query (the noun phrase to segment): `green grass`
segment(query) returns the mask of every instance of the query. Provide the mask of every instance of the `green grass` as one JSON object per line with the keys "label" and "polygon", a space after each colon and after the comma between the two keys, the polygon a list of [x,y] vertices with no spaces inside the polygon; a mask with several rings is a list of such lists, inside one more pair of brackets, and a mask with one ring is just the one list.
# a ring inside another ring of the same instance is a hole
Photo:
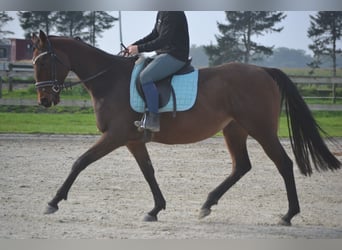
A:
{"label": "green grass", "polygon": [[6,105],[0,105],[0,113],[35,113],[56,114],[93,114],[93,108],[91,107],[74,107],[58,106],[53,106],[49,108],[46,108],[41,106],[35,105],[37,106],[26,106]]}
{"label": "green grass", "polygon": [[[336,137],[342,137],[342,111],[314,111],[313,113],[314,117],[319,125],[329,136]],[[278,135],[281,137],[288,137],[288,133],[287,120],[284,114],[282,114],[280,118],[279,128]]]}
{"label": "green grass", "polygon": [[[89,108],[80,112],[66,113],[70,111],[67,107],[64,111],[62,108],[59,112],[51,113],[46,113],[52,111],[44,110],[40,111],[45,113],[33,112],[27,113],[24,111],[18,114],[18,110],[11,112],[4,112],[0,110],[0,133],[36,133],[59,134],[99,134],[96,127],[95,116]],[[338,137],[342,137],[342,111],[330,111],[332,112],[315,111],[313,113],[319,125],[331,136]],[[279,137],[288,137],[288,134],[286,117],[282,114],[280,118],[279,133]]]}
{"label": "green grass", "polygon": [[[12,91],[8,91],[8,88],[3,87],[2,92],[2,98],[7,99],[36,99],[37,97],[37,93],[36,89],[34,85],[32,85],[27,88],[23,88],[15,89]],[[61,94],[61,98],[69,100],[71,99],[76,100],[90,100],[90,96],[86,90],[82,85],[78,85],[71,88],[62,90]]]}
{"label": "green grass", "polygon": [[27,133],[31,134],[35,133],[58,134],[98,134],[94,114],[61,114],[45,113],[41,114],[37,113],[0,113],[0,133]]}

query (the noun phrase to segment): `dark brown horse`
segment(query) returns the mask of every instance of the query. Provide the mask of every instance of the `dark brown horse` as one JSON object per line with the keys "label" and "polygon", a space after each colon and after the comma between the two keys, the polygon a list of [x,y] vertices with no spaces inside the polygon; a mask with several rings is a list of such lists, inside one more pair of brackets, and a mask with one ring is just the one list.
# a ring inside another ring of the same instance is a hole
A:
{"label": "dark brown horse", "polygon": [[[201,209],[200,219],[210,214],[212,206],[216,204],[226,191],[251,169],[251,164],[248,156],[246,144],[247,137],[251,136],[260,143],[266,153],[275,164],[284,180],[289,204],[288,212],[281,219],[281,224],[290,225],[292,217],[300,212],[293,170],[293,163],[286,153],[277,136],[278,122],[282,100],[284,100],[289,123],[292,146],[300,173],[311,176],[313,164],[317,170],[338,169],[342,166],[329,150],[319,134],[320,129],[291,80],[281,70],[236,63],[230,63],[215,67],[199,69],[199,78],[198,95],[194,107],[184,112],[178,112],[175,119],[170,112],[161,114],[161,131],[152,135],[152,141],[167,144],[181,144],[197,142],[212,136],[222,129],[233,163],[231,174],[216,188],[208,196]],[[98,128],[103,134],[97,143],[76,160],[69,175],[55,196],[48,204],[47,213],[52,213],[58,210],[58,204],[62,199],[66,200],[70,188],[77,177],[88,165],[121,146],[126,146],[135,158],[152,192],[154,200],[154,207],[145,217],[145,221],[155,221],[159,212],[167,205],[154,175],[154,170],[141,132],[134,126],[134,122],[142,117],[131,109],[129,101],[129,82],[136,58],[110,55],[79,40],[62,37],[48,37],[41,31],[39,36],[33,35],[32,40],[35,46],[33,61],[39,103],[46,107],[58,104],[60,92],[64,85],[64,81],[69,71],[74,71],[81,80],[91,96],[96,116]]]}

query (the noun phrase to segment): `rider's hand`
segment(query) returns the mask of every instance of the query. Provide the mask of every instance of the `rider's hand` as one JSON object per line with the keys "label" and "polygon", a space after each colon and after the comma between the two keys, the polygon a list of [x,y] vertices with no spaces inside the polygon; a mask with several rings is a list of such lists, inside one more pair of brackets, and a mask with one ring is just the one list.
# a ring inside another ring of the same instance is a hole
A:
{"label": "rider's hand", "polygon": [[131,55],[134,55],[139,53],[138,48],[138,46],[136,45],[130,45],[129,47],[128,45],[127,51],[128,49],[128,53]]}

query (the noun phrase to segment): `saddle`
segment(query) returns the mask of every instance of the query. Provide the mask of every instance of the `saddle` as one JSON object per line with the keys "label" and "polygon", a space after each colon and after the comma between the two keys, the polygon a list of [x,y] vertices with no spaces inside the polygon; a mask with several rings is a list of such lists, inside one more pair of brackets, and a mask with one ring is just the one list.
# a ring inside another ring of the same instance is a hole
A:
{"label": "saddle", "polygon": [[[182,75],[190,73],[194,71],[195,69],[191,64],[192,58],[190,57],[189,56],[188,60],[184,66],[179,70],[173,74],[163,79],[156,82],[155,83],[156,86],[159,93],[159,108],[161,108],[167,105],[169,101],[171,96],[172,96],[173,102],[173,115],[175,116],[177,109],[176,95],[172,85],[171,83],[172,81],[172,77],[176,75]],[[138,93],[144,101],[146,104],[146,99],[144,95],[140,79],[139,80],[139,76],[136,81],[136,88]],[[144,68],[150,63],[153,61],[153,58],[148,57],[150,58],[141,59],[146,61],[142,62],[144,63],[143,68]]]}

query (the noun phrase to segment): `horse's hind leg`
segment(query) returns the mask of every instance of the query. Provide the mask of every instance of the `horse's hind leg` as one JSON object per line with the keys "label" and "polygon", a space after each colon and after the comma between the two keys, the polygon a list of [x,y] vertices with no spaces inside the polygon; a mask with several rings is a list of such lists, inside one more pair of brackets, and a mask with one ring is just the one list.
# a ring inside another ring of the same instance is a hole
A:
{"label": "horse's hind leg", "polygon": [[201,209],[200,213],[199,218],[202,218],[210,214],[212,205],[216,205],[225,192],[232,186],[244,175],[251,169],[251,165],[248,154],[247,149],[246,142],[248,134],[245,130],[240,127],[237,123],[233,121],[226,127],[223,131],[227,146],[231,155],[232,161],[232,171],[230,175],[217,187],[213,191],[209,193],[208,197]]}
{"label": "horse's hind leg", "polygon": [[149,156],[146,147],[145,143],[139,142],[134,142],[126,145],[135,158],[145,178],[149,185],[152,192],[155,204],[154,208],[145,216],[144,221],[157,221],[157,215],[160,211],[166,207],[166,203],[161,191],[159,187],[154,174],[154,170]]}
{"label": "horse's hind leg", "polygon": [[293,170],[293,165],[292,161],[288,156],[276,135],[271,136],[264,136],[261,138],[256,138],[258,142],[262,145],[263,148],[266,153],[275,164],[279,172],[284,180],[287,193],[289,208],[287,214],[284,215],[279,223],[283,225],[291,225],[291,220],[294,216],[300,212],[299,202],[298,199],[295,182]]}

